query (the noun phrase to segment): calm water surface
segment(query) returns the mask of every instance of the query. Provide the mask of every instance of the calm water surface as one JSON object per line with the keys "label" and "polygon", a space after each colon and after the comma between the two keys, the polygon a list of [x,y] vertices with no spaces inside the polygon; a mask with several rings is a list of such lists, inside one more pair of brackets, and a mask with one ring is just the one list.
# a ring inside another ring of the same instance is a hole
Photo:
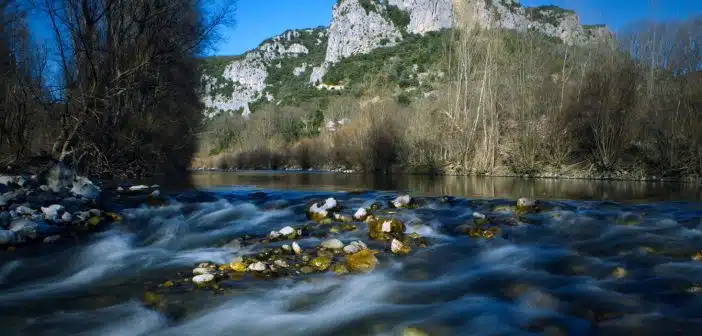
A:
{"label": "calm water surface", "polygon": [[[608,182],[452,177],[431,180],[425,177],[405,176],[381,179],[357,175],[281,173],[195,173],[192,179],[198,190],[174,190],[168,193],[168,205],[161,207],[132,206],[130,202],[114,201],[126,220],[86,240],[63,246],[49,245],[0,254],[0,335],[409,335],[409,327],[434,335],[702,335],[702,262],[691,258],[702,249],[702,205],[699,190],[693,185]],[[254,239],[286,226],[312,228],[316,233],[297,240],[306,253],[313,253],[323,239],[335,237],[346,243],[361,239],[380,251],[378,267],[370,274],[341,276],[328,272],[263,280],[250,276],[221,280],[219,291],[162,285],[170,279],[178,284],[192,276],[192,269],[202,262],[226,263],[264,249],[277,249],[285,242],[238,245],[231,242],[245,235]],[[405,222],[408,234],[414,232],[430,240],[427,248],[415,249],[407,257],[389,254],[387,243],[370,242],[366,225],[358,222],[356,231],[338,232],[330,229],[340,224],[319,225],[308,222],[305,211],[310,202],[333,196],[341,203],[344,216],[378,201],[385,205],[401,191],[410,193],[422,201],[418,209],[394,211],[380,210],[376,214]],[[502,229],[495,239],[471,238],[458,228],[473,225],[475,212],[485,214],[490,225]],[[541,212],[518,215],[510,206],[521,196],[539,198]]]}

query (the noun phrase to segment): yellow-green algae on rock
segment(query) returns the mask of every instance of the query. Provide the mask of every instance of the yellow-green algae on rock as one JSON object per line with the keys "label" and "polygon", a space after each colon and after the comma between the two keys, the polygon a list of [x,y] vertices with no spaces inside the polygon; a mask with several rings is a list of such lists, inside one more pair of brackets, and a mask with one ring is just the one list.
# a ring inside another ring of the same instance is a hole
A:
{"label": "yellow-green algae on rock", "polygon": [[346,260],[346,264],[349,270],[356,272],[369,272],[373,270],[377,265],[378,261],[375,255],[377,253],[374,251],[365,249],[348,256]]}
{"label": "yellow-green algae on rock", "polygon": [[369,224],[369,237],[376,240],[389,241],[394,238],[403,235],[406,229],[405,225],[397,219],[388,219],[378,218],[373,220]]}

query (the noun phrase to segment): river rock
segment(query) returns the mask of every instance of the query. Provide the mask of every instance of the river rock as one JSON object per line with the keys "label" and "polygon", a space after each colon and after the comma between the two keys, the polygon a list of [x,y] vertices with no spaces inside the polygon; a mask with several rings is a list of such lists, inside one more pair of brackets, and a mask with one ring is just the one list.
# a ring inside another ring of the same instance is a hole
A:
{"label": "river rock", "polygon": [[343,251],[347,254],[353,254],[367,248],[366,244],[360,241],[354,241],[349,244],[343,247]]}
{"label": "river rock", "polygon": [[18,215],[22,216],[26,216],[34,214],[35,211],[28,207],[23,205],[20,206],[19,206],[14,210]]}
{"label": "river rock", "polygon": [[75,175],[73,171],[62,163],[59,163],[49,170],[46,176],[46,183],[54,192],[58,192],[63,190],[72,188]]}
{"label": "river rock", "polygon": [[364,221],[367,218],[368,214],[366,209],[364,208],[359,208],[354,214],[353,218],[360,221]]}
{"label": "river rock", "polygon": [[293,242],[292,245],[292,250],[293,250],[295,254],[300,255],[302,253],[302,249],[301,248],[297,242]]}
{"label": "river rock", "polygon": [[21,219],[11,223],[9,226],[9,230],[13,232],[20,238],[29,238],[34,239],[37,237],[39,229],[39,224],[35,222],[30,220]]}
{"label": "river rock", "polygon": [[364,272],[364,273],[372,271],[376,266],[378,261],[373,251],[366,249],[364,249],[347,257],[346,264],[349,270],[356,272]]}
{"label": "river rock", "polygon": [[411,248],[400,241],[396,239],[393,239],[391,243],[391,251],[395,254],[407,254],[411,252]]}
{"label": "river rock", "polygon": [[376,219],[369,223],[369,237],[372,239],[379,240],[390,241],[393,236],[398,236],[404,234],[406,228],[404,224],[398,220],[394,219]]}
{"label": "river rock", "polygon": [[537,205],[536,201],[531,199],[525,198],[519,198],[517,202],[517,209],[523,211],[531,211],[535,209]]}
{"label": "river rock", "polygon": [[267,267],[265,263],[261,262],[255,262],[248,266],[248,270],[252,271],[256,271],[260,272],[265,271]]}
{"label": "river rock", "polygon": [[73,218],[73,217],[70,212],[64,212],[62,216],[61,217],[61,221],[68,223],[72,222]]}
{"label": "river rock", "polygon": [[396,208],[406,208],[410,206],[412,200],[411,196],[407,195],[401,195],[403,196],[399,196],[392,201],[391,204]]}
{"label": "river rock", "polygon": [[203,285],[212,281],[216,278],[213,274],[206,273],[208,274],[203,274],[197,275],[192,278],[193,283],[197,285]]}
{"label": "river rock", "polygon": [[295,233],[295,229],[289,226],[287,226],[277,231],[282,235],[283,235],[287,236],[292,234]]}
{"label": "river rock", "polygon": [[100,196],[101,190],[98,186],[95,185],[92,181],[85,177],[76,177],[71,189],[71,191],[74,195],[82,197],[82,198],[95,200]]}
{"label": "river rock", "polygon": [[62,216],[65,211],[65,209],[62,205],[56,204],[54,204],[47,207],[41,207],[41,211],[42,211],[46,219],[49,220],[58,221],[61,215]]}
{"label": "river rock", "polygon": [[338,210],[338,203],[335,199],[330,197],[331,198],[327,198],[322,204],[321,202],[312,204],[308,211],[308,218],[315,221],[320,222],[324,219],[328,217],[330,212]]}
{"label": "river rock", "polygon": [[326,248],[327,249],[343,249],[344,245],[342,241],[338,239],[329,239],[322,242],[322,247]]}
{"label": "river rock", "polygon": [[0,245],[5,245],[10,243],[14,241],[15,239],[15,233],[9,230],[0,230]]}

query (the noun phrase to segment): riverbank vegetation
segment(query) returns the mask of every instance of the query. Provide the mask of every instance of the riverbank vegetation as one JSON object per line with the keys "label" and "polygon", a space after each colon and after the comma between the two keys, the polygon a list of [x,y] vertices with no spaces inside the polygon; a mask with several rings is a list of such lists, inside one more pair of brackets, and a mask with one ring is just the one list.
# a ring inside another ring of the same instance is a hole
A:
{"label": "riverbank vegetation", "polygon": [[[0,5],[0,129],[0,162],[2,167],[20,167],[37,155],[66,162],[84,173],[122,177],[146,175],[166,171],[185,171],[196,148],[196,132],[200,124],[202,107],[199,101],[200,68],[197,59],[216,37],[218,27],[230,21],[234,2],[225,0],[212,3],[195,0],[160,1],[144,0],[130,0],[117,2],[60,0],[23,1],[19,0],[1,0]],[[40,18],[52,40],[43,46],[33,40],[28,21],[29,14]]]}
{"label": "riverbank vegetation", "polygon": [[[201,144],[202,156],[192,166],[223,168],[279,168],[286,167],[347,168],[366,171],[434,173],[532,175],[694,178],[702,174],[702,135],[697,131],[702,125],[702,16],[682,22],[636,24],[618,34],[616,40],[603,40],[600,44],[586,47],[570,46],[533,32],[522,34],[511,31],[474,29],[473,18],[458,14],[461,24],[457,29],[399,44],[395,49],[382,48],[367,55],[352,57],[331,68],[324,80],[330,84],[345,84],[345,93],[316,100],[313,106],[300,105],[294,114],[286,106],[264,105],[245,122],[236,116],[222,118]],[[424,54],[416,50],[426,40]],[[416,59],[410,65],[404,56]]]}

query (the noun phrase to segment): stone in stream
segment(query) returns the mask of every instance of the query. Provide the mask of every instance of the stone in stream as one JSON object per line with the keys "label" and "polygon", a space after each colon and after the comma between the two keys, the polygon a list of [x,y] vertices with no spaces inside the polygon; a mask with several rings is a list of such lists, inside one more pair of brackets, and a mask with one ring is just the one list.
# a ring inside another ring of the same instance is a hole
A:
{"label": "stone in stream", "polygon": [[70,212],[64,212],[62,216],[61,215],[61,220],[66,223],[68,223],[72,222],[73,218],[73,217]]}
{"label": "stone in stream", "polygon": [[24,219],[20,219],[11,223],[9,227],[9,230],[15,233],[17,237],[23,240],[25,238],[35,239],[38,236],[40,227],[39,224],[33,221]]}
{"label": "stone in stream", "polygon": [[91,200],[97,199],[100,195],[101,189],[97,186],[90,180],[84,177],[76,177],[73,183],[71,191],[74,195],[79,196],[86,199],[93,199]]}
{"label": "stone in stream", "polygon": [[377,265],[378,260],[375,255],[375,252],[367,249],[365,249],[348,256],[346,260],[346,265],[350,271],[367,273],[373,270]]}
{"label": "stone in stream", "polygon": [[396,239],[393,239],[391,243],[391,251],[395,254],[407,254],[411,252],[411,248],[400,241]]}
{"label": "stone in stream", "polygon": [[536,211],[537,209],[537,202],[534,200],[526,198],[519,198],[517,201],[517,210],[523,212],[529,212]]}
{"label": "stone in stream", "polygon": [[75,175],[73,171],[65,165],[63,163],[59,163],[49,170],[46,176],[46,184],[49,188],[55,192],[59,192],[73,187],[73,183]]}
{"label": "stone in stream", "polygon": [[54,204],[47,207],[41,207],[41,211],[42,211],[46,219],[56,221],[62,216],[65,209],[62,205],[56,204]]}
{"label": "stone in stream", "polygon": [[326,248],[327,249],[343,249],[344,245],[342,241],[338,239],[329,239],[322,242],[322,247]]}
{"label": "stone in stream", "polygon": [[216,277],[212,274],[208,273],[207,274],[203,274],[197,275],[192,278],[193,283],[197,285],[204,285],[208,283],[213,281]]}
{"label": "stone in stream", "polygon": [[394,237],[400,236],[405,233],[406,228],[404,224],[398,220],[394,219],[379,219],[372,220],[369,224],[369,236],[371,239],[389,241]]}
{"label": "stone in stream", "polygon": [[403,196],[399,196],[392,201],[391,200],[391,205],[396,208],[400,209],[403,208],[407,208],[411,206],[412,200],[411,196],[407,195],[401,195]]}
{"label": "stone in stream", "polygon": [[206,267],[198,267],[192,270],[194,275],[209,274],[214,272],[214,269]]}
{"label": "stone in stream", "polygon": [[307,214],[309,219],[320,222],[326,218],[328,218],[330,213],[334,211],[338,210],[338,203],[335,199],[330,197],[322,203],[321,202],[313,203],[308,210]]}
{"label": "stone in stream", "polygon": [[302,249],[301,248],[297,242],[293,242],[292,245],[292,250],[293,250],[295,254],[300,255],[302,253]]}
{"label": "stone in stream", "polygon": [[253,271],[261,272],[266,270],[267,267],[265,263],[261,262],[256,262],[248,266],[248,270]]}
{"label": "stone in stream", "polygon": [[360,208],[353,214],[354,219],[361,221],[363,221],[368,217],[368,213],[366,209],[364,208]]}
{"label": "stone in stream", "polygon": [[353,254],[367,248],[366,244],[360,241],[354,241],[349,244],[343,247],[343,251],[347,254]]}

